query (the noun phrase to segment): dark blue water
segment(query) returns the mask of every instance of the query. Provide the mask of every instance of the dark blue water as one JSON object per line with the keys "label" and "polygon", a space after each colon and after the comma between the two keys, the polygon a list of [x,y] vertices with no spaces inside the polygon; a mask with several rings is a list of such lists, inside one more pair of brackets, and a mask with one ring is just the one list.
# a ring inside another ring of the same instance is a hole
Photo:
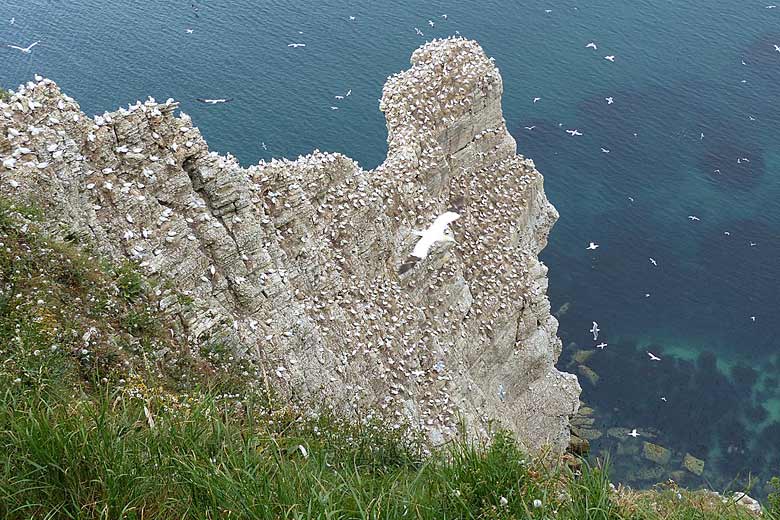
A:
{"label": "dark blue water", "polygon": [[[611,450],[617,478],[642,485],[662,476],[658,467],[638,474],[636,448],[647,438],[675,452],[662,478],[679,468],[679,458],[687,452],[705,460],[705,478],[684,477],[691,484],[724,485],[736,476],[758,475],[759,485],[771,474],[780,474],[780,299],[778,295],[780,272],[780,51],[780,9],[767,9],[762,1],[500,1],[262,1],[182,1],[0,0],[0,42],[25,45],[42,40],[29,56],[3,47],[0,85],[13,86],[39,73],[55,80],[90,113],[100,113],[149,95],[180,100],[215,150],[236,155],[244,164],[281,156],[293,157],[316,148],[347,153],[369,169],[384,159],[386,131],[378,103],[385,77],[407,67],[409,54],[427,39],[459,33],[479,41],[500,67],[505,82],[504,113],[521,152],[534,159],[546,178],[547,193],[562,215],[542,259],[550,266],[550,295],[554,309],[570,304],[560,317],[564,368],[579,348],[596,352],[586,363],[601,376],[595,387],[585,380],[583,399],[596,409],[596,428],[638,428],[643,438],[605,435],[594,443],[594,451]],[[195,97],[233,97],[234,103],[212,107],[195,103]],[[597,349],[587,329],[598,320],[607,348]],[[573,138],[563,131],[574,127],[585,135]],[[591,240],[601,245],[595,252],[584,249]],[[306,48],[287,48],[293,42],[306,43]],[[647,350],[662,358],[651,362]]]}

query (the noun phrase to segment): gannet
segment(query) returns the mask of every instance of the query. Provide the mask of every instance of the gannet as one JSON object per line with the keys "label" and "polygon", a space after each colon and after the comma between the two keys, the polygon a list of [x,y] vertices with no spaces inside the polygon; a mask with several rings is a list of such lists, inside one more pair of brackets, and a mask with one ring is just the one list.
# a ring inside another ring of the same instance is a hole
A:
{"label": "gannet", "polygon": [[638,433],[636,428],[635,428],[630,432],[627,435],[631,436],[635,438],[641,435]]}
{"label": "gannet", "polygon": [[584,47],[589,48],[591,48],[595,50],[597,50],[598,47],[597,46],[595,43],[596,42],[590,42]]}
{"label": "gannet", "polygon": [[597,322],[593,321],[593,325],[589,332],[593,333],[593,339],[595,342],[598,338],[598,335],[600,331]]}
{"label": "gannet", "polygon": [[447,229],[450,223],[460,218],[459,214],[453,211],[447,211],[436,218],[432,225],[423,231],[413,230],[413,234],[420,237],[412,252],[406,262],[399,267],[399,274],[403,274],[409,270],[420,260],[426,258],[431,248],[435,243],[440,241],[451,242],[455,241],[451,233]]}
{"label": "gannet", "polygon": [[649,261],[655,266],[657,266],[658,265],[656,260],[652,258],[649,258]]}
{"label": "gannet", "polygon": [[604,342],[597,344],[596,347],[596,348],[601,349],[603,350],[608,344]]}
{"label": "gannet", "polygon": [[458,219],[460,214],[449,211],[437,217],[432,225],[424,231],[413,231],[414,234],[421,237],[411,254],[420,259],[426,258],[430,249],[434,243],[439,241],[454,242],[452,235],[447,233],[447,228],[449,224]]}
{"label": "gannet", "polygon": [[587,248],[585,249],[590,250],[594,250],[598,248],[599,246],[600,245],[593,243],[595,242],[590,242]]}
{"label": "gannet", "polygon": [[661,358],[656,356],[651,352],[648,351],[647,353],[650,358],[651,361],[660,361],[661,359]]}
{"label": "gannet", "polygon": [[565,131],[572,136],[581,136],[583,135],[579,130],[575,129],[569,129]]}
{"label": "gannet", "polygon": [[36,41],[25,48],[23,48],[19,46],[11,45],[7,45],[7,47],[21,51],[21,52],[29,54],[34,46],[35,46],[40,43],[40,41]]}
{"label": "gannet", "polygon": [[605,56],[604,59],[609,60],[607,61],[614,62],[615,60],[615,56],[613,55],[607,55],[609,56]]}
{"label": "gannet", "polygon": [[288,44],[288,47],[295,48],[302,47],[306,47],[306,44],[302,43],[292,43]]}
{"label": "gannet", "polygon": [[233,101],[233,98],[213,99],[196,98],[196,100],[202,103],[210,104],[215,105],[213,104],[227,103]]}

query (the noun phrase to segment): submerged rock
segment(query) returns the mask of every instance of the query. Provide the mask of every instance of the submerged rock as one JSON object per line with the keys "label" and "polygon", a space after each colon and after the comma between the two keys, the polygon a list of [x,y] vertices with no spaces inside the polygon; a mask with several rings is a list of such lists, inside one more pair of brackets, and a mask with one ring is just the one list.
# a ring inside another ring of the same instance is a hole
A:
{"label": "submerged rock", "polygon": [[[113,260],[130,261],[171,288],[161,295],[172,331],[194,347],[217,343],[256,363],[279,395],[313,409],[324,406],[356,418],[382,417],[389,425],[409,424],[424,429],[436,443],[457,435],[460,417],[472,435],[487,436],[491,424],[510,428],[531,452],[548,445],[561,453],[569,444],[569,419],[577,410],[580,389],[575,376],[555,369],[561,346],[547,296],[547,269],[537,258],[558,215],[544,194],[543,179],[532,161],[516,154],[516,143],[508,132],[501,111],[502,79],[477,43],[458,38],[430,42],[413,53],[411,69],[388,78],[381,103],[388,127],[388,158],[375,171],[365,171],[345,155],[317,152],[293,160],[273,160],[243,169],[232,156],[211,153],[199,130],[172,100],[139,102],[117,112],[90,118],[50,80],[27,84],[0,105],[0,135],[4,135],[0,188],[6,196],[35,200],[52,222],[60,222]],[[450,227],[456,241],[436,243],[426,258],[409,261],[416,234],[451,207],[461,215]]]}
{"label": "submerged rock", "polygon": [[672,454],[670,450],[662,446],[645,441],[643,444],[642,454],[644,458],[662,466],[669,463]]}
{"label": "submerged rock", "polygon": [[589,367],[581,364],[577,366],[577,372],[589,382],[592,386],[596,386],[600,378],[598,374],[594,370]]}
{"label": "submerged rock", "polygon": [[701,476],[704,470],[704,461],[695,457],[689,453],[686,453],[683,459],[682,464],[685,469],[696,475]]}

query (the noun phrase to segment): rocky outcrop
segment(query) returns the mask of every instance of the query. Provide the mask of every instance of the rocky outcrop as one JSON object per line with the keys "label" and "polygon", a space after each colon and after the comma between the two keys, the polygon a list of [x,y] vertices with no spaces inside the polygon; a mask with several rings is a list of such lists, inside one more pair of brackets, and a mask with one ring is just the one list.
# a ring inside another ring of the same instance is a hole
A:
{"label": "rocky outcrop", "polygon": [[[568,443],[569,420],[578,407],[579,387],[575,376],[554,369],[561,346],[546,294],[547,270],[537,257],[558,214],[545,197],[542,178],[531,160],[518,155],[501,113],[502,81],[497,69],[476,43],[458,38],[430,42],[413,53],[411,69],[390,77],[380,105],[387,118],[389,156],[379,168],[366,172],[347,156],[317,152],[294,161],[274,160],[243,169],[233,157],[212,153],[188,115],[176,115],[177,102],[142,102],[91,119],[51,81],[40,78],[22,87],[0,106],[1,187],[6,196],[34,199],[50,216],[115,260],[129,259],[171,288],[161,293],[161,311],[170,316],[171,332],[185,336],[193,347],[217,343],[256,361],[260,371],[283,396],[303,403],[324,405],[348,414],[422,426],[436,442],[456,436],[461,418],[471,434],[486,435],[492,426],[508,427],[532,451],[547,445],[562,451]],[[413,233],[453,205],[462,216],[450,226],[456,242],[437,242],[428,257],[402,269],[417,238]]]}

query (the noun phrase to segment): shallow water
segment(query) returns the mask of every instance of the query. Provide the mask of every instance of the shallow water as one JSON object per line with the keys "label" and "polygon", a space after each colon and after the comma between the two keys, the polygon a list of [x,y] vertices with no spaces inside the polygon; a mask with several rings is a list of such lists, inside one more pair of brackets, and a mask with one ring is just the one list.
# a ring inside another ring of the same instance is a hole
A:
{"label": "shallow water", "polygon": [[[583,399],[595,408],[595,425],[604,433],[611,427],[637,428],[642,435],[635,440],[616,430],[593,442],[594,451],[611,450],[617,479],[637,484],[668,478],[685,452],[705,460],[704,480],[685,475],[688,484],[726,485],[736,474],[780,475],[780,311],[777,280],[780,276],[780,148],[777,131],[780,111],[780,9],[766,9],[762,2],[705,1],[478,1],[450,2],[270,0],[261,4],[244,0],[196,2],[197,13],[188,1],[0,1],[0,41],[23,45],[42,40],[30,55],[3,48],[0,84],[11,87],[39,73],[55,80],[90,113],[99,113],[149,95],[180,100],[215,150],[234,154],[245,164],[280,156],[293,157],[316,148],[347,153],[369,169],[384,159],[386,131],[378,103],[385,77],[407,67],[409,54],[426,39],[459,33],[479,41],[500,67],[505,83],[504,113],[521,153],[533,158],[545,176],[547,194],[562,214],[542,257],[550,268],[550,295],[554,309],[571,304],[560,319],[565,348],[560,365],[566,368],[578,349],[595,350],[586,363],[600,376],[595,387],[584,381]],[[637,451],[645,439],[666,446],[675,453],[667,467],[641,463]],[[212,107],[195,103],[194,97],[233,97],[234,103]],[[596,349],[588,328],[598,320],[606,349]],[[564,129],[579,128],[585,135],[571,138]],[[584,250],[590,240],[601,245],[597,251]],[[307,43],[304,49],[287,48],[291,42]],[[662,359],[650,362],[648,349]],[[598,51],[584,47],[593,40]]]}

